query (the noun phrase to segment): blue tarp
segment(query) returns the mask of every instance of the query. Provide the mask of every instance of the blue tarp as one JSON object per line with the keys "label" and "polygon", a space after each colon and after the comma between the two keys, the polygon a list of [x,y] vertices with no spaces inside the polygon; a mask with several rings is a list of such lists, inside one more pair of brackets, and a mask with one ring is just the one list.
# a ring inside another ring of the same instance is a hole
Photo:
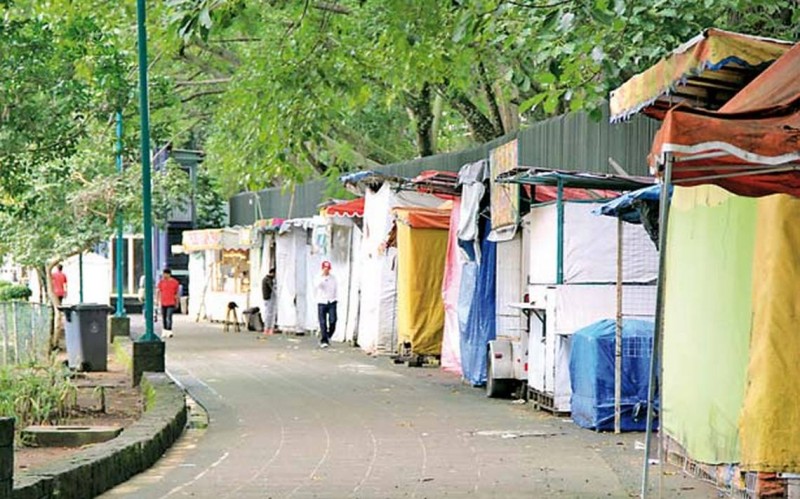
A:
{"label": "blue tarp", "polygon": [[[648,201],[658,203],[662,186],[658,184],[624,194],[613,200],[602,205],[594,211],[595,214],[621,218],[626,222],[641,224],[640,211],[635,201]],[[670,186],[670,196],[672,193],[672,186]]]}
{"label": "blue tarp", "polygon": [[[570,360],[570,370],[572,393],[571,405],[572,419],[581,427],[603,431],[614,429],[615,344],[616,321],[612,320],[602,320],[573,333]],[[621,425],[622,431],[644,431],[646,426],[646,413],[649,372],[654,328],[654,322],[626,319],[623,323]],[[658,407],[657,398],[654,405]]]}
{"label": "blue tarp", "polygon": [[[461,349],[462,369],[464,378],[474,386],[480,386],[486,384],[486,360],[488,342],[495,339],[496,335],[495,325],[496,251],[496,243],[484,238],[481,247],[481,261],[477,268],[477,277],[466,326],[462,331],[461,342]],[[490,230],[484,230],[483,234],[488,234]],[[462,282],[465,277],[462,273]]]}

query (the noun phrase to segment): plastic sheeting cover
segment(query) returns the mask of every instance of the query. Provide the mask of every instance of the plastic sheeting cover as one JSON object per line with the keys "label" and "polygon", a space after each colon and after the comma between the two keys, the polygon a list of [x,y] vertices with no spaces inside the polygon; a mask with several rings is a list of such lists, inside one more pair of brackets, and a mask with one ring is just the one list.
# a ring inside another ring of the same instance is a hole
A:
{"label": "plastic sheeting cover", "polygon": [[445,314],[441,358],[441,365],[443,370],[461,374],[460,333],[458,312],[462,267],[459,257],[457,234],[460,211],[460,199],[456,198],[453,202],[451,213],[444,277],[442,285],[442,292]]}
{"label": "plastic sheeting cover", "polygon": [[[571,403],[572,418],[580,427],[602,431],[614,429],[616,320],[602,320],[573,333],[569,365],[572,392]],[[626,319],[622,326],[621,427],[622,431],[645,431],[650,359],[652,355],[652,346],[654,322]]]}
{"label": "plastic sheeting cover", "polygon": [[[564,202],[563,239],[563,283],[581,284],[592,283],[616,283],[617,253],[617,222],[611,218],[595,216],[592,212],[601,203],[575,202]],[[557,280],[558,230],[558,209],[556,203],[534,207],[525,219],[530,224],[531,236],[530,260],[531,282],[535,284],[555,284]],[[635,225],[623,225],[623,278],[626,283],[647,283],[656,280],[658,272],[658,259],[656,250],[643,227]]]}
{"label": "plastic sheeting cover", "polygon": [[440,355],[444,323],[444,306],[441,293],[448,242],[448,231],[430,228],[415,228],[402,224],[398,224],[398,253],[399,257],[398,276],[398,344],[410,343],[412,353],[422,355]]}
{"label": "plastic sheeting cover", "polygon": [[396,192],[385,182],[377,192],[367,190],[365,197],[364,220],[364,234],[361,245],[360,273],[361,303],[358,330],[358,344],[367,353],[392,353],[396,344],[397,324],[397,296],[396,283],[397,249],[383,247],[392,226],[392,207],[413,206],[434,208],[442,204],[442,200],[434,195],[406,191]]}
{"label": "plastic sheeting cover", "polygon": [[496,335],[495,327],[496,255],[496,243],[485,238],[481,246],[481,263],[478,267],[478,277],[466,327],[462,332],[461,352],[462,356],[462,366],[464,378],[474,386],[480,386],[486,383],[487,358],[486,360],[488,342],[495,339]]}
{"label": "plastic sheeting cover", "polygon": [[744,407],[740,422],[741,450],[741,465],[744,470],[800,472],[800,385],[798,381],[800,377],[800,338],[797,321],[800,311],[800,260],[797,255],[800,244],[800,200],[784,195],[762,198],[758,203],[755,238],[756,242],[753,269],[753,313],[750,352]]}
{"label": "plastic sheeting cover", "polygon": [[744,395],[752,312],[751,293],[755,227],[755,200],[734,196],[717,187],[705,186],[694,188],[676,188],[673,194],[667,243],[663,368],[662,425],[665,431],[682,445],[693,459],[710,464],[738,462],[740,455],[738,425]]}

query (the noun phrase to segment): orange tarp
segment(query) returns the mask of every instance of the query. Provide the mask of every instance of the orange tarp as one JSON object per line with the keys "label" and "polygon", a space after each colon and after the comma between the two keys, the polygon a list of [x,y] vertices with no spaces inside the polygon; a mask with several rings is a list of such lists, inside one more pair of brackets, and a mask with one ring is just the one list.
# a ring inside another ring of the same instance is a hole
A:
{"label": "orange tarp", "polygon": [[412,208],[395,208],[394,212],[400,222],[413,228],[449,229],[450,217],[450,210],[433,208],[421,208],[416,207]]}
{"label": "orange tarp", "polygon": [[800,194],[800,178],[787,163],[800,161],[800,45],[796,45],[778,61],[767,69],[718,112],[705,111],[679,106],[668,112],[663,125],[655,137],[650,156],[651,167],[663,162],[665,153],[672,153],[676,159],[673,169],[673,181],[684,186],[708,183],[719,185],[734,193],[747,196],[761,196],[774,193]]}

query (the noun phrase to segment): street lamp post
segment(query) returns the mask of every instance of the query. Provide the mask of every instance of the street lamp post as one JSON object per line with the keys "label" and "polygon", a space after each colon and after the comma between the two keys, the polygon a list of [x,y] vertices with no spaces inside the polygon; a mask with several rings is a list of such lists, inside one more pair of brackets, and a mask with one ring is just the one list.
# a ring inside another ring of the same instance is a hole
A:
{"label": "street lamp post", "polygon": [[[124,247],[123,234],[123,217],[122,212],[118,209],[116,217],[116,226],[117,224],[115,256],[117,293],[116,311],[115,317],[120,318],[125,317],[125,313],[123,291],[123,251]],[[122,152],[122,135],[123,131],[122,118],[122,113],[119,109],[116,114],[116,164],[117,172],[121,175],[123,171]]]}
{"label": "street lamp post", "polygon": [[165,345],[154,332],[153,274],[151,178],[148,90],[147,79],[147,55],[146,10],[145,0],[137,0],[137,9],[140,103],[141,133],[143,223],[144,244],[143,249],[145,286],[144,299],[144,322],[145,332],[133,345],[133,385],[138,387],[144,372],[165,372]]}
{"label": "street lamp post", "polygon": [[153,292],[152,237],[151,169],[150,152],[148,86],[147,71],[148,67],[147,50],[146,17],[146,9],[145,0],[137,0],[138,44],[141,135],[143,226],[144,241],[143,248],[145,286],[144,301],[144,315],[145,333],[139,338],[139,342],[156,342],[160,340],[153,330],[154,322]]}

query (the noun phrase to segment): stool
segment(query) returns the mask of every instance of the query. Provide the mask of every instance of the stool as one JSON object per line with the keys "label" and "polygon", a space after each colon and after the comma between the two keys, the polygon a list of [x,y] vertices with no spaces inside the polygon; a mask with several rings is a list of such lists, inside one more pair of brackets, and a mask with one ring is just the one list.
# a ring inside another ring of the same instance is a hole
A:
{"label": "stool", "polygon": [[234,301],[228,302],[226,315],[223,332],[229,332],[231,324],[235,324],[235,332],[241,332],[237,311],[238,306]]}

